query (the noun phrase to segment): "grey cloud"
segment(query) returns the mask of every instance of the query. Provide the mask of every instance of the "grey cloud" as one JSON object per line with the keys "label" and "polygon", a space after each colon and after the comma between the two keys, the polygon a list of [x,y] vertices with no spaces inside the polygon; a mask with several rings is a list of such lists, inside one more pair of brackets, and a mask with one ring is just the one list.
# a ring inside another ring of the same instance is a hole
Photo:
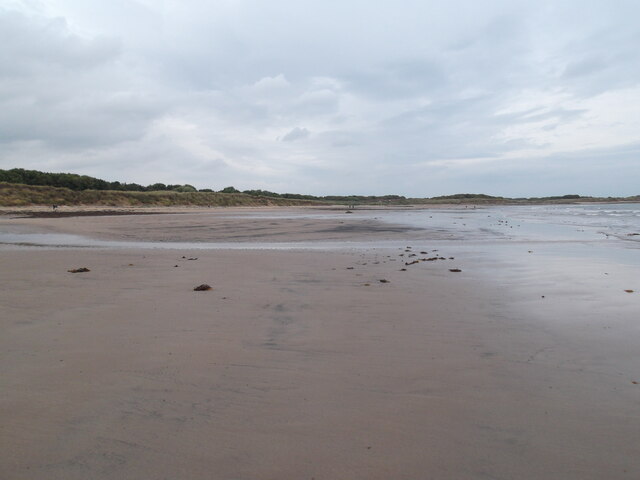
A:
{"label": "grey cloud", "polygon": [[409,97],[432,94],[446,85],[447,77],[444,66],[436,61],[424,58],[426,59],[415,59],[383,64],[365,70],[353,71],[344,77],[352,89],[360,93],[383,99],[389,99],[403,97]]}
{"label": "grey cloud", "polygon": [[76,69],[83,69],[93,67],[115,58],[121,53],[121,45],[115,38],[97,37],[89,40],[83,39],[69,32],[65,20],[61,18],[32,20],[17,12],[4,12],[0,9],[0,64],[2,68],[3,75],[20,75],[48,73],[49,68]]}
{"label": "grey cloud", "polygon": [[2,45],[0,87],[0,142],[27,141],[39,141],[57,148],[92,148],[135,139],[141,136],[148,122],[158,114],[165,102],[161,97],[149,92],[131,89],[129,73],[117,63],[123,51],[116,39],[103,37],[83,38],[71,33],[64,19],[31,18],[19,13],[0,11],[0,41]]}
{"label": "grey cloud", "polygon": [[591,74],[591,73],[599,71],[606,67],[606,64],[602,58],[593,56],[572,62],[567,65],[563,74],[564,76],[569,78],[574,77],[578,77]]}
{"label": "grey cloud", "polygon": [[518,112],[507,114],[502,114],[495,117],[501,124],[529,123],[545,121],[553,121],[557,123],[565,122],[577,119],[587,113],[587,110],[583,109],[576,109],[558,108],[548,109],[536,108],[522,112]]}
{"label": "grey cloud", "polygon": [[310,133],[306,128],[295,127],[285,135],[282,137],[281,141],[286,142],[290,142],[299,140],[304,139],[309,137]]}
{"label": "grey cloud", "polygon": [[335,113],[339,105],[339,93],[333,90],[324,88],[325,89],[319,89],[307,91],[296,98],[292,104],[291,108],[301,113],[312,115],[322,115]]}
{"label": "grey cloud", "polygon": [[[580,166],[571,156],[585,151],[578,134],[573,145],[553,145],[555,130],[567,133],[575,124],[586,130],[638,121],[621,107],[596,112],[593,100],[603,93],[637,103],[635,89],[640,88],[640,62],[637,57],[639,5],[627,0],[610,5],[595,1],[541,2],[496,0],[443,2],[410,0],[400,5],[365,2],[296,2],[292,0],[215,2],[192,0],[181,2],[87,2],[47,2],[47,9],[0,10],[0,167],[25,166],[73,170],[124,181],[173,183],[177,181],[211,187],[233,184],[239,187],[319,193],[362,193],[443,194],[467,190],[497,194],[526,187],[523,178],[544,172],[549,184],[572,186],[569,170]],[[633,134],[615,134],[602,140],[615,146],[603,148],[627,178],[638,172],[626,161],[628,154],[615,148],[636,142]],[[596,176],[598,156],[593,156],[585,171]],[[460,158],[480,161],[452,166]],[[596,187],[581,173],[581,185]],[[504,136],[504,131],[515,128],[519,133]],[[183,161],[193,166],[189,171],[181,167]],[[198,179],[184,177],[194,171]]]}
{"label": "grey cloud", "polygon": [[577,193],[582,195],[609,196],[623,190],[628,195],[638,194],[639,190],[635,180],[640,174],[640,165],[637,161],[640,150],[640,144],[635,143],[622,148],[600,149],[592,149],[578,153],[558,154],[551,156],[541,156],[525,161],[478,165],[460,173],[467,187],[481,178],[485,186],[496,194],[515,197],[524,196],[536,196],[559,195],[569,193]]}

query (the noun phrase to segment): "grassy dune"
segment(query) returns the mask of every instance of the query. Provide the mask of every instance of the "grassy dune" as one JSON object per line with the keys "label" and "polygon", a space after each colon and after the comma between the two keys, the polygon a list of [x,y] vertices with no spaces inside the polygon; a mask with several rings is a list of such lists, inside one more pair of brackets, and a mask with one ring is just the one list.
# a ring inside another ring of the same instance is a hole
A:
{"label": "grassy dune", "polygon": [[134,192],[94,190],[75,191],[65,188],[5,183],[0,183],[0,206],[11,207],[16,207],[42,205],[61,205],[72,206],[89,205],[96,206],[129,207],[152,206],[158,207],[169,206],[282,206],[311,205],[321,203],[316,201],[252,196],[244,194],[231,194],[211,192],[190,192],[184,193],[167,191],[147,192]]}
{"label": "grassy dune", "polygon": [[61,205],[70,206],[125,207],[214,206],[290,206],[340,204],[347,205],[378,205],[383,206],[461,204],[475,205],[524,204],[553,204],[595,202],[640,202],[640,196],[603,198],[572,195],[532,198],[513,198],[497,197],[480,194],[460,194],[428,198],[407,198],[399,196],[340,196],[318,197],[314,199],[290,198],[280,196],[239,193],[157,191],[73,190],[66,188],[0,182],[0,207],[17,207]]}

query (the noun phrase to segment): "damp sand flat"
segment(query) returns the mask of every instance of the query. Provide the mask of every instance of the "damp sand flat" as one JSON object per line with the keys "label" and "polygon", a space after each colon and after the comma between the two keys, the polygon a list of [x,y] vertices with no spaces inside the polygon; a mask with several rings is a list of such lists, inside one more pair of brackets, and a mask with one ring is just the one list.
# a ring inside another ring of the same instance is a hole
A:
{"label": "damp sand flat", "polygon": [[146,215],[91,216],[72,217],[18,218],[14,215],[0,217],[0,228],[22,231],[65,233],[116,241],[176,242],[289,242],[345,240],[360,239],[363,235],[376,240],[411,238],[418,232],[424,232],[423,228],[380,221],[370,212],[364,211],[349,215],[342,209],[282,209],[230,208],[228,209],[176,210],[177,213],[154,214],[141,210]]}
{"label": "damp sand flat", "polygon": [[[210,478],[351,478],[374,479],[401,478],[554,478],[571,479],[634,478],[640,470],[637,447],[640,442],[636,350],[639,329],[633,323],[637,294],[624,293],[619,278],[591,277],[601,265],[584,265],[577,288],[560,275],[567,266],[542,274],[521,262],[496,260],[439,246],[438,255],[455,259],[404,265],[429,244],[424,241],[411,249],[359,249],[340,251],[196,251],[83,249],[0,251],[3,279],[0,301],[1,416],[0,477],[29,479]],[[551,256],[533,260],[538,253],[521,252],[531,265],[543,265]],[[208,282],[214,290],[194,293],[193,286]],[[66,270],[84,266],[92,271],[74,274]]]}

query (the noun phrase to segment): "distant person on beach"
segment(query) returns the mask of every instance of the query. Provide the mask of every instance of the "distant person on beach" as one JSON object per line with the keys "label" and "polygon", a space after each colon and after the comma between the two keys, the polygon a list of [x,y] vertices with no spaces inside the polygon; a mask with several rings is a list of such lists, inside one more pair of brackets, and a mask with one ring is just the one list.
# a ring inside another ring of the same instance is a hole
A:
{"label": "distant person on beach", "polygon": [[53,204],[52,206],[52,210],[55,211],[57,210],[58,206],[59,205]]}

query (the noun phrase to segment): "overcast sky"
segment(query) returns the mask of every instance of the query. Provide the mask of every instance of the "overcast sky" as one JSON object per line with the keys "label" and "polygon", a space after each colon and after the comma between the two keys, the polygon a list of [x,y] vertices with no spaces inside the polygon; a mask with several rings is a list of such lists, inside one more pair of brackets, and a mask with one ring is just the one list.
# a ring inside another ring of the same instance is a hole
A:
{"label": "overcast sky", "polygon": [[142,183],[185,183],[218,190],[230,184],[238,188],[317,194],[393,194],[425,196],[470,192],[509,196],[534,196],[576,193],[586,195],[640,195],[640,3],[636,0],[467,1],[263,0],[1,0],[0,5],[0,168],[21,168],[79,173],[111,180]]}

